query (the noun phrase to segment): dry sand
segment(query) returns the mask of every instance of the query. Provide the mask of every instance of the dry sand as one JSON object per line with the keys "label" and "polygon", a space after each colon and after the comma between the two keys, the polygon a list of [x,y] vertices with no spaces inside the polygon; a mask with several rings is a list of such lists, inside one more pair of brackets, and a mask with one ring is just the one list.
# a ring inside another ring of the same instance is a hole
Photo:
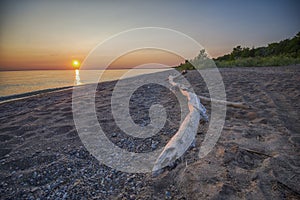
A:
{"label": "dry sand", "polygon": [[[228,101],[244,102],[251,107],[246,109],[228,107],[225,124],[222,134],[213,151],[203,159],[199,159],[197,155],[206,131],[209,124],[201,123],[198,132],[195,147],[191,147],[174,165],[169,167],[159,176],[154,178],[149,174],[130,174],[118,171],[101,164],[87,151],[80,140],[75,128],[72,113],[72,90],[68,90],[46,93],[20,100],[0,104],[0,199],[146,199],[300,199],[300,155],[299,151],[300,139],[300,66],[290,66],[286,67],[238,68],[225,68],[220,70],[224,81]],[[121,148],[137,152],[146,152],[164,146],[179,127],[180,112],[175,96],[168,90],[153,84],[141,88],[133,94],[130,106],[133,120],[140,125],[149,123],[148,111],[151,104],[159,103],[165,106],[168,116],[168,122],[158,135],[147,139],[138,139],[127,136],[115,125],[110,109],[110,98],[115,82],[99,83],[96,101],[96,108],[99,122],[112,141]],[[208,96],[208,92],[203,81],[199,81],[199,74],[190,72],[185,75],[198,94]],[[210,104],[205,104],[206,107],[210,113]],[[166,77],[164,72],[157,76]]]}

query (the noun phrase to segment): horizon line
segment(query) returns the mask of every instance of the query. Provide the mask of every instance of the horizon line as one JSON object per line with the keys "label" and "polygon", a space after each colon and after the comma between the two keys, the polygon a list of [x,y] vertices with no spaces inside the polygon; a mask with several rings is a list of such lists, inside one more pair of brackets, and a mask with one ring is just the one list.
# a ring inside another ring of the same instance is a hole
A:
{"label": "horizon line", "polygon": [[[48,68],[50,69],[10,69],[12,70],[7,69],[3,70],[4,69],[0,69],[0,72],[9,71],[48,71],[52,70],[53,72],[53,70],[60,71],[67,71],[65,70],[70,71],[68,70],[72,71],[79,70],[77,69],[54,69]],[[98,69],[81,69],[84,70],[124,70],[135,69],[139,70],[144,69],[169,69],[177,67],[178,66],[169,66],[171,67],[159,68],[112,68],[106,69],[108,68]]]}

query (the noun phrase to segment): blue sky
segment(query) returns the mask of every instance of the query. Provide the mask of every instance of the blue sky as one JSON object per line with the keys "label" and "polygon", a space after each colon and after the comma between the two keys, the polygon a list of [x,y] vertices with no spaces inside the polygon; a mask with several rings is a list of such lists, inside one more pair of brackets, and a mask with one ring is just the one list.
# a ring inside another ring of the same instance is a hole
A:
{"label": "blue sky", "polygon": [[131,28],[150,26],[169,28],[182,32],[190,36],[203,45],[210,55],[214,57],[229,53],[233,47],[239,45],[251,47],[263,46],[269,43],[292,37],[300,30],[299,1],[280,0],[266,1],[261,0],[241,1],[232,0],[224,1],[140,1],[74,1],[68,0],[40,1],[26,0],[22,1],[12,0],[10,1],[1,1],[0,24],[0,65],[5,68],[25,68],[30,66],[53,67],[64,67],[70,59],[77,58],[81,59],[96,45],[112,35]]}

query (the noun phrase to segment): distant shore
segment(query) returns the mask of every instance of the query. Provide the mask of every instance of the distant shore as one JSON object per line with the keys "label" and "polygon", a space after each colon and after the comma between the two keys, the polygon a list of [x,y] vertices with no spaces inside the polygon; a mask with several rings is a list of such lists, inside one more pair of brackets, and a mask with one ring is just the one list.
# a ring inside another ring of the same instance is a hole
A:
{"label": "distant shore", "polygon": [[[194,147],[190,147],[180,160],[165,169],[159,177],[154,178],[149,174],[131,174],[115,170],[100,163],[89,153],[81,141],[75,127],[72,110],[72,87],[67,87],[33,92],[28,94],[22,94],[19,98],[27,98],[0,103],[0,196],[4,199],[82,199],[80,197],[104,199],[240,199],[300,199],[298,164],[300,121],[300,91],[299,84],[300,70],[299,66],[285,66],[287,67],[233,68],[219,68],[226,90],[227,100],[246,103],[250,109],[228,108],[225,123],[221,136],[212,152],[202,159],[197,156],[209,125],[208,123],[201,123],[198,130]],[[166,109],[168,120],[163,129],[155,136],[143,139],[136,138],[126,135],[115,123],[111,110],[111,95],[117,80],[98,83],[95,102],[95,109],[99,123],[110,140],[120,148],[135,152],[146,152],[163,147],[176,132],[180,125],[180,109],[177,99],[169,89],[155,84],[146,85],[140,88],[132,95],[130,106],[133,121],[141,126],[149,123],[149,109],[152,104],[159,103]],[[189,71],[185,76],[197,94],[210,97],[205,83],[196,71]],[[144,75],[150,78],[158,77],[166,81],[169,71]],[[134,84],[141,81],[140,77],[131,77],[127,84]],[[211,110],[210,103],[204,103],[209,115]],[[87,84],[79,88],[84,90]],[[86,129],[93,130],[92,125]]]}

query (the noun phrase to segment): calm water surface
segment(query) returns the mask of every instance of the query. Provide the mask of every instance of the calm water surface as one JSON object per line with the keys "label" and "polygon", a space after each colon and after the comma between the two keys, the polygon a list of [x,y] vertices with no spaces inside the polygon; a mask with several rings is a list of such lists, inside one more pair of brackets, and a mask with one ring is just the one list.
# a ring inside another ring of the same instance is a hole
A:
{"label": "calm water surface", "polygon": [[[58,88],[67,86],[71,86],[84,84],[91,83],[115,80],[122,78],[130,77],[143,74],[165,71],[167,69],[137,69],[129,70],[124,69],[120,70],[87,70],[83,71],[77,70],[45,70],[37,71],[39,70],[31,71],[0,71],[0,97],[13,95],[53,88]],[[101,74],[101,80],[98,79]],[[125,74],[127,76],[122,76]]]}

